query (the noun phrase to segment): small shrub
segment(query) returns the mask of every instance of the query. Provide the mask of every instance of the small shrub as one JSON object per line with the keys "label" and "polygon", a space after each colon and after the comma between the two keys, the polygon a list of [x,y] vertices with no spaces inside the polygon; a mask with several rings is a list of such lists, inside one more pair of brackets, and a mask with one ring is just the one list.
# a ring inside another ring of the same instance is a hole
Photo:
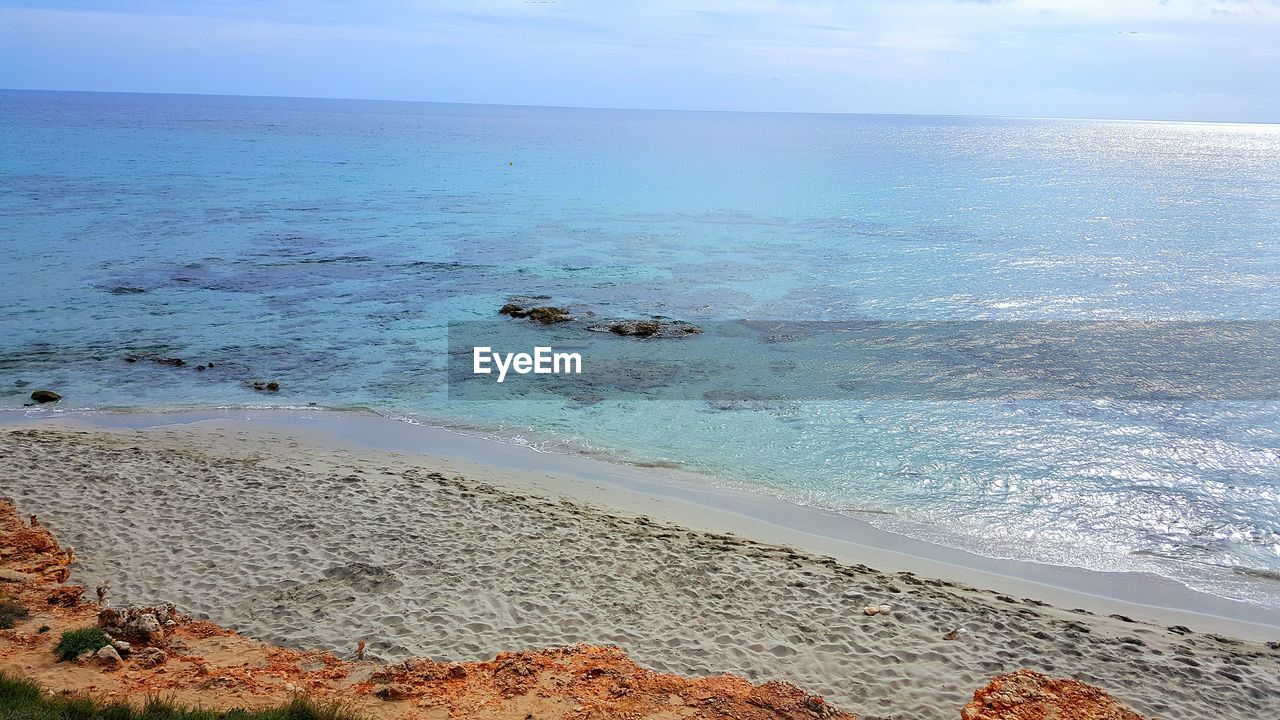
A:
{"label": "small shrub", "polygon": [[64,632],[54,652],[60,661],[67,661],[76,659],[79,655],[87,651],[94,652],[110,644],[110,639],[104,632],[95,627],[86,627]]}
{"label": "small shrub", "polygon": [[17,623],[27,619],[29,615],[25,607],[9,600],[0,600],[0,629],[12,629]]}

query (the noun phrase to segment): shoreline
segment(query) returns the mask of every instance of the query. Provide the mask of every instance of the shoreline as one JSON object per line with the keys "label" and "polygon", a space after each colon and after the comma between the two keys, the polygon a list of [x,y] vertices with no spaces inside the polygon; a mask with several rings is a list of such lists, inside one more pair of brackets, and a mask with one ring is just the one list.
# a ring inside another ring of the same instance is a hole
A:
{"label": "shoreline", "polygon": [[[587,456],[552,453],[358,410],[240,409],[145,411],[82,411],[32,414],[19,411],[0,412],[0,431],[33,425],[57,425],[107,431],[176,427],[274,431],[296,435],[316,445],[354,452],[392,452],[469,476],[482,475],[516,490],[549,494],[695,530],[722,533],[821,554],[891,572],[904,571],[1105,615],[1118,614],[1159,624],[1182,625],[1201,631],[1260,641],[1280,640],[1280,614],[1263,606],[1216,596],[1151,573],[1099,571],[1027,561],[988,557],[895,533],[849,515],[801,505],[765,493],[707,484],[699,474],[673,469],[627,465]],[[1149,602],[1152,596],[1162,598],[1162,605]]]}

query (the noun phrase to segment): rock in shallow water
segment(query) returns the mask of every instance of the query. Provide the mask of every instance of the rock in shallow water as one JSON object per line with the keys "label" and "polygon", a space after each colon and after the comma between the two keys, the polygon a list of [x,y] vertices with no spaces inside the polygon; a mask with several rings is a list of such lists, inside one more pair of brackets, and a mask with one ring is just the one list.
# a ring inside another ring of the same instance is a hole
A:
{"label": "rock in shallow water", "polygon": [[618,335],[644,339],[649,338],[672,339],[685,337],[702,333],[702,328],[687,322],[671,320],[660,316],[656,316],[649,320],[618,320],[591,326],[589,330],[600,332],[605,331]]}
{"label": "rock in shallow water", "polygon": [[37,390],[31,393],[31,399],[38,403],[42,403],[55,402],[61,400],[62,396],[55,392],[41,389],[43,390]]}
{"label": "rock in shallow water", "polygon": [[566,308],[551,306],[527,306],[514,302],[509,302],[499,309],[499,314],[507,315],[514,318],[525,318],[541,324],[552,324],[574,320]]}
{"label": "rock in shallow water", "polygon": [[641,337],[649,337],[658,333],[660,328],[658,322],[648,321],[623,321],[609,325],[610,332],[620,335],[627,335]]}

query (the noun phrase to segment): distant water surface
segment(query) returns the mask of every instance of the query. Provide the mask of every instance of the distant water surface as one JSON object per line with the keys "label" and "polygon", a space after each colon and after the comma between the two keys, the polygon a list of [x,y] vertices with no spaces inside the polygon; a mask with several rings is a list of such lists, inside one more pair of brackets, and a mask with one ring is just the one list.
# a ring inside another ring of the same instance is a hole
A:
{"label": "distant water surface", "polygon": [[[540,295],[606,316],[663,315],[684,320],[1280,320],[1280,126],[926,117],[651,112],[281,99],[5,91],[0,103],[0,409],[20,408],[37,386],[57,389],[68,408],[151,408],[280,404],[371,409],[410,421],[463,426],[504,440],[702,470],[710,482],[742,485],[800,502],[858,514],[883,527],[981,553],[1100,569],[1149,570],[1218,594],[1280,607],[1280,404],[1246,400],[1158,403],[1121,399],[1038,401],[807,400],[770,404],[604,398],[597,401],[449,402],[444,389],[448,321],[491,319],[511,295]],[[255,392],[252,380],[280,382],[278,395]],[[184,357],[183,368],[155,363],[149,357]]]}

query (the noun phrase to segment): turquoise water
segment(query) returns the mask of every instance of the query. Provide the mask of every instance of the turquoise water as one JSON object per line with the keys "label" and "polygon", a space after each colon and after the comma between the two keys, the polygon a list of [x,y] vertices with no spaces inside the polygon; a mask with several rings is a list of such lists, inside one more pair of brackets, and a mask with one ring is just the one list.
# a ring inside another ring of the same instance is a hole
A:
{"label": "turquoise water", "polygon": [[[706,473],[707,482],[734,484],[863,517],[890,529],[987,554],[1103,569],[1150,570],[1229,597],[1280,606],[1280,408],[1275,400],[1162,402],[1086,397],[1048,402],[806,399],[777,403],[636,400],[450,401],[445,388],[447,323],[491,319],[511,295],[537,295],[600,316],[664,315],[685,320],[1278,320],[1280,307],[1280,126],[923,117],[650,112],[185,96],[0,92],[0,409],[20,409],[37,386],[63,393],[62,409],[284,405],[365,408],[409,421],[458,426],[508,441],[683,467]],[[254,380],[280,382],[279,394],[256,392]],[[186,358],[183,368],[149,362],[150,356]]]}

